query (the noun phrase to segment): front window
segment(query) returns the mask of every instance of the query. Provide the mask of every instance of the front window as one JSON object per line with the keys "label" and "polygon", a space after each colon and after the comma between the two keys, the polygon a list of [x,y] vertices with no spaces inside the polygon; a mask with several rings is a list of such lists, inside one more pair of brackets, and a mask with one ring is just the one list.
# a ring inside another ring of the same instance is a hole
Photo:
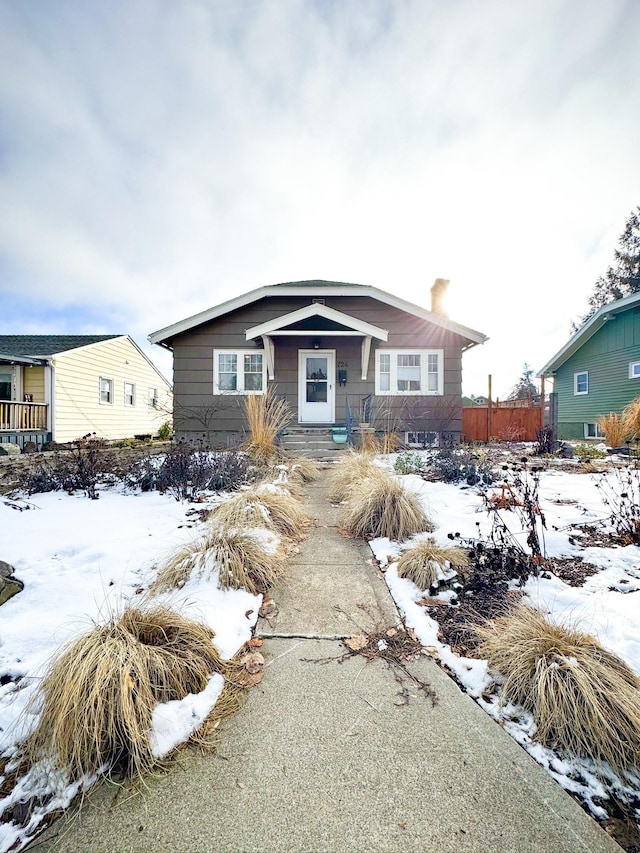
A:
{"label": "front window", "polygon": [[574,394],[577,395],[587,394],[589,389],[588,376],[588,371],[576,373],[574,375]]}
{"label": "front window", "polygon": [[100,377],[99,382],[99,394],[100,402],[103,403],[109,404],[113,403],[113,380],[108,378]]}
{"label": "front window", "polygon": [[128,382],[124,382],[124,402],[126,406],[135,406],[135,384]]}
{"label": "front window", "polygon": [[260,350],[242,351],[220,350],[214,350],[214,394],[230,393],[234,394],[253,393],[263,393],[266,387],[266,363],[264,351]]}
{"label": "front window", "polygon": [[443,395],[443,350],[402,350],[376,350],[376,361],[375,390],[376,395]]}

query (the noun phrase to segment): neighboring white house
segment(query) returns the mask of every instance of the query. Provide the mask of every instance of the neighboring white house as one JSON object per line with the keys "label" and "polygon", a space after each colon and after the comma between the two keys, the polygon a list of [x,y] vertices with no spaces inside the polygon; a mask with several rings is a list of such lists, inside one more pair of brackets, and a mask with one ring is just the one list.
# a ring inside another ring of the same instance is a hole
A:
{"label": "neighboring white house", "polygon": [[59,443],[69,442],[89,433],[111,440],[155,433],[168,416],[172,405],[172,392],[170,384],[131,338],[125,335],[0,335],[0,442],[13,442],[22,446],[30,440],[40,447],[49,439]]}

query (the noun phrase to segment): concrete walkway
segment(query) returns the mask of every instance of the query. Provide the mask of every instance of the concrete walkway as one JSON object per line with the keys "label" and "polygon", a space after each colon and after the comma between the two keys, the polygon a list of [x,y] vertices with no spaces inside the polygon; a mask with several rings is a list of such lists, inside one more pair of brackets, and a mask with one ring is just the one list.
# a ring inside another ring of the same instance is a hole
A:
{"label": "concrete walkway", "polygon": [[338,638],[397,624],[399,617],[383,583],[369,563],[369,547],[342,537],[322,479],[308,487],[309,506],[319,522],[288,566],[286,576],[271,593],[280,608],[277,618],[259,623],[259,633],[265,638],[266,676],[240,713],[223,724],[221,746],[214,756],[203,756],[193,749],[180,754],[170,773],[150,779],[141,794],[106,783],[94,790],[83,804],[48,829],[32,849],[64,851],[494,851],[612,851],[620,849],[547,774],[428,658],[409,664],[410,671],[433,686],[439,699],[435,707],[413,688],[409,705],[398,705],[398,685],[390,669],[380,659],[368,664],[358,656],[337,662],[344,648]]}

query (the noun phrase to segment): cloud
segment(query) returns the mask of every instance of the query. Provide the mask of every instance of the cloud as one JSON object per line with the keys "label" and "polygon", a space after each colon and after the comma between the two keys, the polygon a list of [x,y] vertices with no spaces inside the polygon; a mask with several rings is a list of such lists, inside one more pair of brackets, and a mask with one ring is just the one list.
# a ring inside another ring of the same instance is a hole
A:
{"label": "cloud", "polygon": [[[0,292],[15,305],[37,305],[43,331],[57,331],[64,312],[89,331],[99,317],[139,336],[256,286],[301,278],[327,278],[374,284],[425,305],[433,278],[450,277],[453,317],[490,335],[492,342],[465,357],[465,372],[476,394],[490,371],[506,392],[526,361],[540,367],[566,340],[570,322],[583,312],[592,283],[609,263],[625,218],[638,201],[640,124],[631,83],[640,73],[638,3],[576,0],[511,3],[469,0],[445,4],[421,0],[263,3],[256,1],[60,3],[6,4],[0,8],[0,272]],[[0,321],[5,331],[19,331],[20,316],[5,311]]]}

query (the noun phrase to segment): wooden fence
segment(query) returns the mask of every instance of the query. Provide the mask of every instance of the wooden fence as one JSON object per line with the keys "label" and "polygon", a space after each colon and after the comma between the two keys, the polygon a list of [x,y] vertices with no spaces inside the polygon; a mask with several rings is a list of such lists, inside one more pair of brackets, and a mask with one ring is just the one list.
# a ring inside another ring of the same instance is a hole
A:
{"label": "wooden fence", "polygon": [[544,408],[539,405],[522,405],[514,406],[495,403],[489,406],[482,406],[464,407],[462,414],[462,439],[466,441],[488,441],[489,439],[503,441],[536,441],[538,431],[544,424]]}

